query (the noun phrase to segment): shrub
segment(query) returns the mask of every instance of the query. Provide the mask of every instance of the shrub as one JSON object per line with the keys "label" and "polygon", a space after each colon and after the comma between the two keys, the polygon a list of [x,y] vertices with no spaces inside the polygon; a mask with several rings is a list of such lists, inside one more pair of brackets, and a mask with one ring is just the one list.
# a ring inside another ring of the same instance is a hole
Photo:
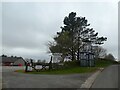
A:
{"label": "shrub", "polygon": [[75,67],[80,66],[80,61],[76,60],[72,61],[68,61],[64,62],[64,67]]}

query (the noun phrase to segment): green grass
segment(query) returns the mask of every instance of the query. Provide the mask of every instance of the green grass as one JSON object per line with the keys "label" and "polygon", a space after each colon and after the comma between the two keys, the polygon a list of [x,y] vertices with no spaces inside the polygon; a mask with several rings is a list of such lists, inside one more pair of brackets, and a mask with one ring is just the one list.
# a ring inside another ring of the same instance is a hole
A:
{"label": "green grass", "polygon": [[95,67],[75,67],[73,68],[62,69],[56,70],[46,70],[38,72],[35,71],[31,72],[26,72],[23,70],[16,70],[16,72],[26,73],[31,74],[69,74],[82,73],[87,73],[94,72],[99,68]]}
{"label": "green grass", "polygon": [[108,60],[102,59],[100,60],[96,60],[96,67],[105,67],[115,64],[117,64],[117,62]]}
{"label": "green grass", "polygon": [[107,60],[101,59],[103,60],[96,60],[96,66],[94,67],[80,67],[80,65],[78,61],[65,62],[64,64],[65,66],[63,68],[54,70],[44,70],[39,72],[35,71],[30,72],[26,72],[23,70],[16,70],[16,72],[19,72],[29,74],[68,74],[83,73],[89,73],[94,72],[100,68],[100,67],[104,67],[104,68],[110,65],[115,64],[116,64],[116,62],[108,60]]}

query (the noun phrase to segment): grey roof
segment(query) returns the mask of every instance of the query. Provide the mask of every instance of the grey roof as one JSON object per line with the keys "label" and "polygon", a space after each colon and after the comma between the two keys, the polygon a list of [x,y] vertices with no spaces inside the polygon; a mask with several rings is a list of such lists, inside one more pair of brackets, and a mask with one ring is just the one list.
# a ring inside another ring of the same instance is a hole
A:
{"label": "grey roof", "polygon": [[23,59],[17,59],[14,63],[13,65],[17,65],[20,64],[25,65],[25,63]]}
{"label": "grey roof", "polygon": [[2,57],[2,63],[10,62],[13,63],[18,60],[17,58],[9,57]]}

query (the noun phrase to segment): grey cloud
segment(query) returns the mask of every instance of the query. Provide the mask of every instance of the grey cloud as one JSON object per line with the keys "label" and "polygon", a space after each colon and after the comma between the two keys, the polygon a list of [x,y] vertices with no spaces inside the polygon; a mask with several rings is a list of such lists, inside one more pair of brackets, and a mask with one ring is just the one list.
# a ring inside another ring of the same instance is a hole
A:
{"label": "grey cloud", "polygon": [[103,46],[108,49],[108,52],[112,52],[116,57],[117,47],[117,41],[116,41],[118,37],[117,34],[117,13],[116,6],[112,3],[101,2],[97,3],[95,2],[91,3],[87,2],[81,3],[41,3],[24,2],[22,3],[16,2],[18,3],[12,2],[14,3],[3,3],[2,6],[2,10],[3,20],[2,24],[3,28],[3,34],[2,32],[3,41],[2,46],[3,44],[3,52],[5,53],[24,56],[25,57],[41,58],[45,58],[50,56],[46,53],[48,49],[46,45],[47,42],[53,40],[52,37],[57,33],[55,32],[60,31],[60,26],[62,26],[64,17],[66,16],[72,11],[77,13],[77,16],[85,16],[88,20],[92,27],[98,32],[100,36],[106,36],[108,37],[108,41]]}

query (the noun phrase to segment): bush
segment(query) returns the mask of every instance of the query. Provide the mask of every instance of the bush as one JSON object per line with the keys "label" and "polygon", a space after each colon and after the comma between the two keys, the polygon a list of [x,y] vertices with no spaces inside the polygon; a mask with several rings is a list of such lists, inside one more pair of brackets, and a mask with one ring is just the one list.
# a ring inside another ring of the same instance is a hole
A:
{"label": "bush", "polygon": [[80,61],[76,60],[72,61],[68,61],[64,62],[64,67],[69,67],[67,68],[74,67],[80,66]]}
{"label": "bush", "polygon": [[106,59],[99,59],[97,60],[96,61],[96,66],[99,67],[103,67],[108,66],[113,64],[117,64],[117,62],[112,60]]}

